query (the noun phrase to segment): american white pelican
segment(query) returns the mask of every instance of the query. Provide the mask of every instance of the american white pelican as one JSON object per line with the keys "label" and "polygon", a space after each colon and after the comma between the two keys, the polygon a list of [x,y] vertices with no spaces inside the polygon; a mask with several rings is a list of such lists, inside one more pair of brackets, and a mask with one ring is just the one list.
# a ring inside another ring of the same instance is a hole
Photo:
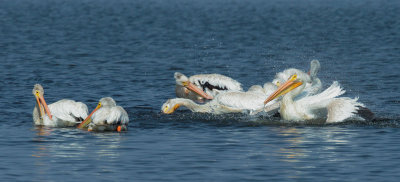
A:
{"label": "american white pelican", "polygon": [[271,95],[265,100],[266,104],[275,99],[281,96],[284,96],[280,102],[280,114],[283,119],[294,121],[301,121],[326,118],[326,123],[341,122],[347,119],[362,119],[359,111],[364,111],[368,110],[371,113],[368,109],[366,109],[362,103],[357,102],[358,98],[353,99],[345,97],[336,98],[346,92],[339,86],[338,82],[334,82],[329,88],[318,94],[301,98],[296,100],[293,99],[305,89],[307,83],[312,83],[308,74],[298,70],[292,70],[290,78],[283,84]]}
{"label": "american white pelican", "polygon": [[84,103],[66,99],[61,100],[49,105],[47,105],[43,96],[44,95],[44,91],[43,87],[39,84],[35,84],[32,92],[36,99],[35,107],[33,111],[33,120],[35,125],[51,126],[55,127],[74,126],[78,124],[83,121],[83,119],[87,117],[88,113],[88,108]]}
{"label": "american white pelican", "polygon": [[240,83],[233,79],[229,77],[223,75],[217,74],[200,74],[187,77],[183,74],[175,71],[174,77],[176,81],[176,89],[175,89],[177,97],[187,98],[196,101],[200,102],[204,102],[204,99],[209,99],[210,101],[214,97],[219,93],[229,91],[241,91],[243,90]]}
{"label": "american white pelican", "polygon": [[129,122],[129,118],[127,113],[121,106],[117,106],[115,101],[110,97],[105,97],[100,100],[97,106],[91,113],[78,127],[82,129],[86,128],[90,131],[127,131],[127,126]]}
{"label": "american white pelican", "polygon": [[[193,101],[189,99],[181,98],[170,99],[165,103],[163,104],[161,109],[163,113],[168,114],[172,113],[181,106],[184,106],[194,112],[208,113],[219,114],[228,113],[249,112],[253,114],[264,111],[268,112],[270,110],[264,110],[264,101],[268,96],[271,93],[275,90],[276,86],[270,83],[264,85],[264,89],[260,86],[255,86],[247,92],[232,91],[220,93],[221,94],[216,95],[214,99],[204,104],[198,104]],[[267,105],[273,105],[274,103],[272,102]]]}

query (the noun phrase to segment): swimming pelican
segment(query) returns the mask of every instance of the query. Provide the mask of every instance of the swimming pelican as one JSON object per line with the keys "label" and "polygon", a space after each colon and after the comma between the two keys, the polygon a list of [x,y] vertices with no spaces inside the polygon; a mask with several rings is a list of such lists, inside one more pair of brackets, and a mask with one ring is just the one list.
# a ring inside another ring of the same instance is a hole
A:
{"label": "swimming pelican", "polygon": [[85,120],[80,124],[79,124],[78,128],[88,128],[88,131],[127,131],[127,126],[129,122],[129,118],[127,113],[121,106],[117,106],[115,101],[110,97],[105,97],[100,100],[97,106]]}
{"label": "swimming pelican", "polygon": [[51,126],[55,127],[74,126],[78,124],[83,121],[83,119],[87,117],[88,113],[88,108],[84,103],[66,99],[63,99],[54,103],[47,105],[43,96],[44,95],[44,91],[43,87],[39,84],[35,84],[32,92],[36,99],[36,103],[33,112],[33,120],[35,125]]}
{"label": "swimming pelican", "polygon": [[[308,96],[316,94],[322,89],[322,83],[318,77],[317,76],[318,71],[319,73],[320,67],[320,62],[317,60],[312,60],[310,63],[310,69],[308,73],[308,75],[304,75],[304,77],[310,77],[306,79],[310,79],[311,81],[306,83],[305,87],[302,93],[298,95],[296,99],[298,98],[302,98]],[[276,74],[275,79],[271,82],[273,83],[278,86],[278,87],[288,79],[293,73],[298,72],[303,72],[299,70],[294,68],[290,68]]]}
{"label": "swimming pelican", "polygon": [[223,75],[217,74],[200,74],[187,77],[183,74],[175,71],[174,77],[176,81],[176,89],[175,89],[177,97],[187,98],[195,101],[202,102],[206,99],[210,100],[214,97],[219,93],[229,91],[241,91],[243,90],[240,83],[233,79],[229,77]]}
{"label": "swimming pelican", "polygon": [[296,100],[293,99],[302,92],[306,87],[307,83],[312,83],[308,74],[298,70],[292,70],[290,78],[265,100],[265,104],[267,104],[271,101],[281,96],[283,96],[280,102],[280,114],[282,118],[286,120],[297,121],[326,118],[327,123],[341,122],[350,118],[364,120],[363,116],[359,115],[361,111],[369,110],[361,103],[357,102],[358,98],[353,99],[345,97],[336,98],[345,92],[340,86],[338,82],[334,82],[329,88],[318,94],[301,98]]}
{"label": "swimming pelican", "polygon": [[[247,92],[234,91],[224,92],[216,95],[214,99],[209,102],[200,105],[189,99],[181,98],[170,99],[165,103],[163,104],[161,109],[163,113],[167,114],[171,114],[181,106],[184,106],[194,112],[209,113],[218,114],[231,113],[246,112],[250,112],[250,114],[255,114],[263,111],[267,112],[270,110],[264,110],[264,100],[275,90],[276,86],[271,83],[269,84],[265,84],[263,89],[260,86],[251,90]],[[273,105],[274,103],[273,101],[267,105]]]}

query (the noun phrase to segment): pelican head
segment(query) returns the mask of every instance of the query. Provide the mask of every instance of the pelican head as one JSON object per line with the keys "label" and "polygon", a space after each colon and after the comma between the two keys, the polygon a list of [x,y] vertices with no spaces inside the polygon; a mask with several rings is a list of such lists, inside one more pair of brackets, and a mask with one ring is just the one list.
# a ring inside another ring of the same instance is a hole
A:
{"label": "pelican head", "polygon": [[175,72],[174,75],[175,81],[176,79],[176,84],[178,85],[185,86],[187,81],[188,82],[189,82],[189,78],[183,74],[179,72]]}
{"label": "pelican head", "polygon": [[37,92],[41,95],[43,96],[44,95],[44,91],[43,87],[39,84],[35,84],[33,90],[32,91],[33,95],[36,95]]}
{"label": "pelican head", "polygon": [[282,83],[286,82],[292,75],[296,74],[301,77],[308,77],[309,80],[310,78],[310,76],[302,71],[298,69],[292,68],[290,68],[276,74],[275,79],[271,82],[274,84],[278,87],[282,85]]}
{"label": "pelican head", "polygon": [[161,109],[164,114],[171,114],[177,110],[181,105],[179,102],[179,99],[170,99],[162,105]]}
{"label": "pelican head", "polygon": [[103,97],[105,98],[101,98],[99,102],[99,103],[101,106],[112,107],[116,106],[116,104],[115,100],[110,97]]}
{"label": "pelican head", "polygon": [[[284,74],[290,75],[289,79],[288,77],[285,83],[281,84],[280,85],[275,92],[270,95],[264,102],[264,104],[266,104],[271,101],[290,92],[290,95],[293,96],[298,95],[304,88],[306,84],[307,83],[311,83],[311,80],[309,75],[299,70],[295,69],[290,69],[285,72],[284,70]],[[283,76],[281,75],[276,75],[279,76]]]}
{"label": "pelican head", "polygon": [[99,109],[103,107],[112,107],[116,106],[116,102],[110,97],[103,97],[105,98],[101,98],[96,107],[87,117],[85,120],[78,125],[78,128],[82,128],[81,129],[87,126],[92,120],[91,118],[94,113]]}
{"label": "pelican head", "polygon": [[38,108],[40,117],[43,118],[46,111],[46,113],[51,120],[52,118],[52,116],[47,104],[46,104],[45,100],[43,96],[44,95],[44,91],[43,87],[39,84],[35,84],[33,89],[32,92],[36,99],[36,103]]}
{"label": "pelican head", "polygon": [[213,99],[213,97],[209,95],[192,83],[190,82],[189,78],[184,75],[184,74],[177,72],[175,72],[174,76],[177,85],[185,87],[186,89],[190,90],[207,99]]}

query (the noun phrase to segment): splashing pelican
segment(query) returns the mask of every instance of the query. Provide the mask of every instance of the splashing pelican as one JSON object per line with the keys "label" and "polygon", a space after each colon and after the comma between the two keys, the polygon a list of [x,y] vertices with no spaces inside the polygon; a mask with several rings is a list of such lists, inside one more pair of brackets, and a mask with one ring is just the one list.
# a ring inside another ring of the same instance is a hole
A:
{"label": "splashing pelican", "polygon": [[127,131],[127,126],[129,122],[129,118],[127,113],[121,106],[117,106],[115,100],[110,97],[105,97],[100,100],[96,108],[86,118],[86,119],[77,127],[81,129],[86,128],[90,131]]}
{"label": "splashing pelican", "polygon": [[243,90],[240,83],[233,79],[229,77],[223,75],[217,74],[200,74],[187,77],[183,74],[175,71],[174,77],[176,81],[176,89],[175,89],[177,97],[186,98],[199,102],[204,102],[204,99],[212,100],[218,93],[230,91],[241,91]]}
{"label": "splashing pelican", "polygon": [[265,100],[265,104],[267,104],[271,101],[283,95],[282,99],[280,102],[280,114],[283,119],[294,121],[301,121],[326,118],[327,123],[341,122],[347,119],[357,119],[364,120],[368,118],[360,112],[370,111],[362,103],[358,102],[358,98],[353,99],[346,97],[336,98],[346,92],[340,87],[339,82],[334,82],[329,88],[318,94],[312,96],[308,96],[295,100],[293,99],[302,92],[306,88],[307,84],[312,82],[308,74],[298,70],[292,70],[290,78]]}
{"label": "splashing pelican", "polygon": [[72,100],[64,99],[58,101],[49,105],[46,104],[44,97],[44,91],[43,87],[39,84],[35,84],[32,92],[36,99],[36,103],[33,112],[33,120],[35,125],[58,127],[75,126],[81,122],[87,117],[88,113],[88,108],[84,103],[80,102],[76,102]]}
{"label": "splashing pelican", "polygon": [[[181,98],[170,99],[162,105],[161,111],[166,114],[170,114],[177,110],[180,106],[184,106],[194,112],[209,113],[215,114],[234,113],[246,113],[255,114],[263,111],[268,112],[268,110],[264,110],[264,101],[277,87],[271,83],[263,85],[264,87],[259,86],[255,86],[247,92],[232,91],[220,93],[221,94],[216,95],[214,99],[204,104],[198,104],[193,101],[189,99]],[[267,105],[273,105],[275,101],[272,102]]]}

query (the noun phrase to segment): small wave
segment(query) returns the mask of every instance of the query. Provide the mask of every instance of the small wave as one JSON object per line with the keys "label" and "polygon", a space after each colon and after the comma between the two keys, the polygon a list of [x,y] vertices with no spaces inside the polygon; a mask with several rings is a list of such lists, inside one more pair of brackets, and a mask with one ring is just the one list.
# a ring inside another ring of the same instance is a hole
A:
{"label": "small wave", "polygon": [[324,126],[358,126],[363,127],[367,126],[378,127],[400,127],[400,118],[392,117],[377,117],[370,121],[348,120],[344,122],[334,123],[326,123],[325,119],[321,119],[305,121],[301,121],[299,122],[282,120],[279,116],[274,116],[258,115],[252,116],[250,115],[237,113],[233,114],[227,114],[217,115],[205,113],[195,113],[188,111],[184,111],[168,115],[164,114],[160,112],[148,111],[141,111],[131,114],[135,117],[132,119],[133,125],[139,126],[154,125],[158,123],[165,123],[169,122],[176,123],[207,123],[216,126],[244,126],[248,127],[257,126],[315,126],[319,127]]}

